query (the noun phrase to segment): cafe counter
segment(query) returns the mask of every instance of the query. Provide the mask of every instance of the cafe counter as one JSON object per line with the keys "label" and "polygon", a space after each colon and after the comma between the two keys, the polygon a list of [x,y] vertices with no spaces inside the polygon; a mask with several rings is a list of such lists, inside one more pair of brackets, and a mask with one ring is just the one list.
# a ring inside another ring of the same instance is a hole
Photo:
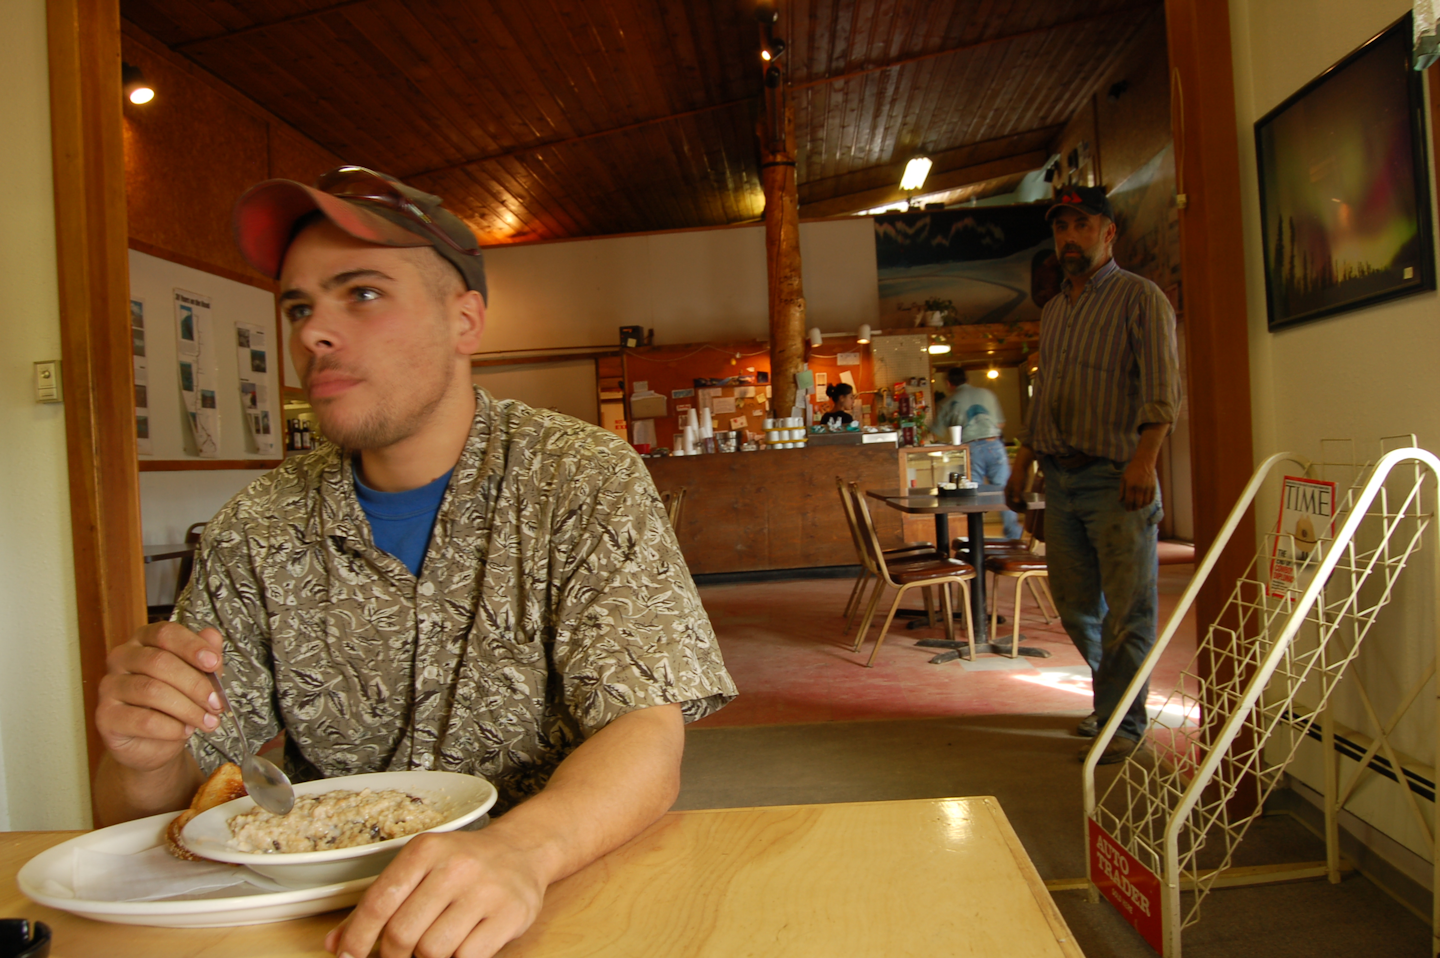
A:
{"label": "cafe counter", "polygon": [[[950,469],[966,472],[964,447],[940,446],[896,448],[893,444],[817,445],[800,448],[645,459],[658,490],[664,493],[686,490],[676,533],[689,569],[694,575],[799,569],[830,566],[853,566],[858,562],[837,489],[836,477],[859,483],[861,489],[932,484]],[[885,508],[872,513],[885,548],[909,541],[933,539],[933,524],[920,523],[906,537],[899,513]]]}

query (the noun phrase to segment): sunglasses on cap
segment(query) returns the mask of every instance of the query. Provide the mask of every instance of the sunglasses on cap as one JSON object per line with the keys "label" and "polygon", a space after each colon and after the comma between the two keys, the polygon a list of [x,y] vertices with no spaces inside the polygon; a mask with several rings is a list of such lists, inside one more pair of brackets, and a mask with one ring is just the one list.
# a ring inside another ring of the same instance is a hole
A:
{"label": "sunglasses on cap", "polygon": [[[462,254],[478,255],[478,247],[464,245],[454,237],[421,206],[405,193],[407,188],[374,171],[358,166],[343,166],[322,175],[316,182],[316,189],[344,199],[372,202],[388,207],[424,229],[426,233]],[[431,197],[438,207],[438,198]]]}

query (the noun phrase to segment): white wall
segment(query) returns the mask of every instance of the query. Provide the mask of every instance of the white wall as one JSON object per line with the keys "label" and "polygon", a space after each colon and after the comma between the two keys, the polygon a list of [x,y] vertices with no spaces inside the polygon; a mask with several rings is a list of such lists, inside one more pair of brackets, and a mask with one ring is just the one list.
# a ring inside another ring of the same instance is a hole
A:
{"label": "white wall", "polygon": [[596,365],[592,358],[559,362],[483,367],[472,370],[472,380],[496,398],[516,399],[536,407],[550,408],[590,423],[600,425]]}
{"label": "white wall", "polygon": [[[1440,450],[1440,404],[1436,400],[1435,357],[1440,356],[1440,315],[1436,293],[1426,293],[1269,334],[1267,330],[1253,122],[1407,11],[1408,0],[1230,0],[1244,210],[1254,434],[1256,459],[1284,449],[1319,459],[1321,438],[1355,437],[1363,456],[1374,456],[1381,436],[1415,432],[1422,447]],[[1433,549],[1414,560],[1399,583],[1393,605],[1383,610],[1353,669],[1362,676],[1383,717],[1435,653],[1437,623],[1433,615]],[[1373,777],[1350,805],[1350,811],[1427,858],[1430,853],[1398,787]],[[1427,762],[1435,755],[1434,689],[1428,689],[1394,736],[1398,748]],[[1339,722],[1365,731],[1370,728],[1353,687],[1341,686],[1336,712]],[[1293,772],[1318,789],[1321,752],[1314,743],[1303,746]],[[1274,497],[1258,505],[1259,525],[1277,514]],[[1433,804],[1421,802],[1427,814],[1433,814]]]}
{"label": "white wall", "polygon": [[0,742],[0,830],[75,829],[90,825],[89,798],[69,516],[67,463],[62,405],[38,405],[33,400],[31,363],[61,357],[55,260],[45,0],[16,0],[6,5],[6,27],[0,34],[0,121],[10,145],[0,152],[0,179],[7,184],[7,200],[0,208],[0,286],[6,290],[5,318],[0,323],[0,450],[0,495],[7,505],[0,512]]}
{"label": "white wall", "polygon": [[[141,472],[139,477],[142,519],[142,541],[146,545],[182,543],[190,524],[207,521],[231,498],[256,478],[264,474],[265,470],[186,470],[161,472]],[[147,601],[149,605],[174,604],[179,567],[179,560],[166,560],[145,565]]]}
{"label": "white wall", "polygon": [[[768,304],[763,225],[491,248],[485,252],[489,286],[489,309],[482,351],[494,351],[615,344],[622,324],[655,328],[655,344],[768,338]],[[851,330],[878,317],[878,289],[872,220],[857,218],[801,224],[801,258],[809,324],[826,332]]]}

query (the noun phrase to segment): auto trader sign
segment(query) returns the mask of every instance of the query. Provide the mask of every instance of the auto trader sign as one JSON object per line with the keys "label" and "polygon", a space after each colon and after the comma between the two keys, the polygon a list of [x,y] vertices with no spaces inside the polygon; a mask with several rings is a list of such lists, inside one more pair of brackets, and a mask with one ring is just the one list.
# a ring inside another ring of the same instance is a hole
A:
{"label": "auto trader sign", "polygon": [[1092,819],[1088,821],[1090,878],[1099,890],[1158,953],[1164,953],[1164,939],[1161,912],[1161,883],[1159,878],[1129,853]]}

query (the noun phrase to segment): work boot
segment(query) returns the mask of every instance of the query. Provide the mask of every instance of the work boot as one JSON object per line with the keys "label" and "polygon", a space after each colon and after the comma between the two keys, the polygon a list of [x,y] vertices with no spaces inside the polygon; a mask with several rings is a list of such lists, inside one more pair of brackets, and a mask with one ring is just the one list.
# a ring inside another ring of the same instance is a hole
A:
{"label": "work boot", "polygon": [[[1106,746],[1098,760],[1097,764],[1102,765],[1114,764],[1122,761],[1143,747],[1141,742],[1116,734]],[[1083,748],[1078,753],[1078,758],[1082,763],[1087,761],[1091,748]]]}
{"label": "work boot", "polygon": [[1076,735],[1083,738],[1094,738],[1098,733],[1098,716],[1093,711],[1090,715],[1081,720],[1075,731]]}

